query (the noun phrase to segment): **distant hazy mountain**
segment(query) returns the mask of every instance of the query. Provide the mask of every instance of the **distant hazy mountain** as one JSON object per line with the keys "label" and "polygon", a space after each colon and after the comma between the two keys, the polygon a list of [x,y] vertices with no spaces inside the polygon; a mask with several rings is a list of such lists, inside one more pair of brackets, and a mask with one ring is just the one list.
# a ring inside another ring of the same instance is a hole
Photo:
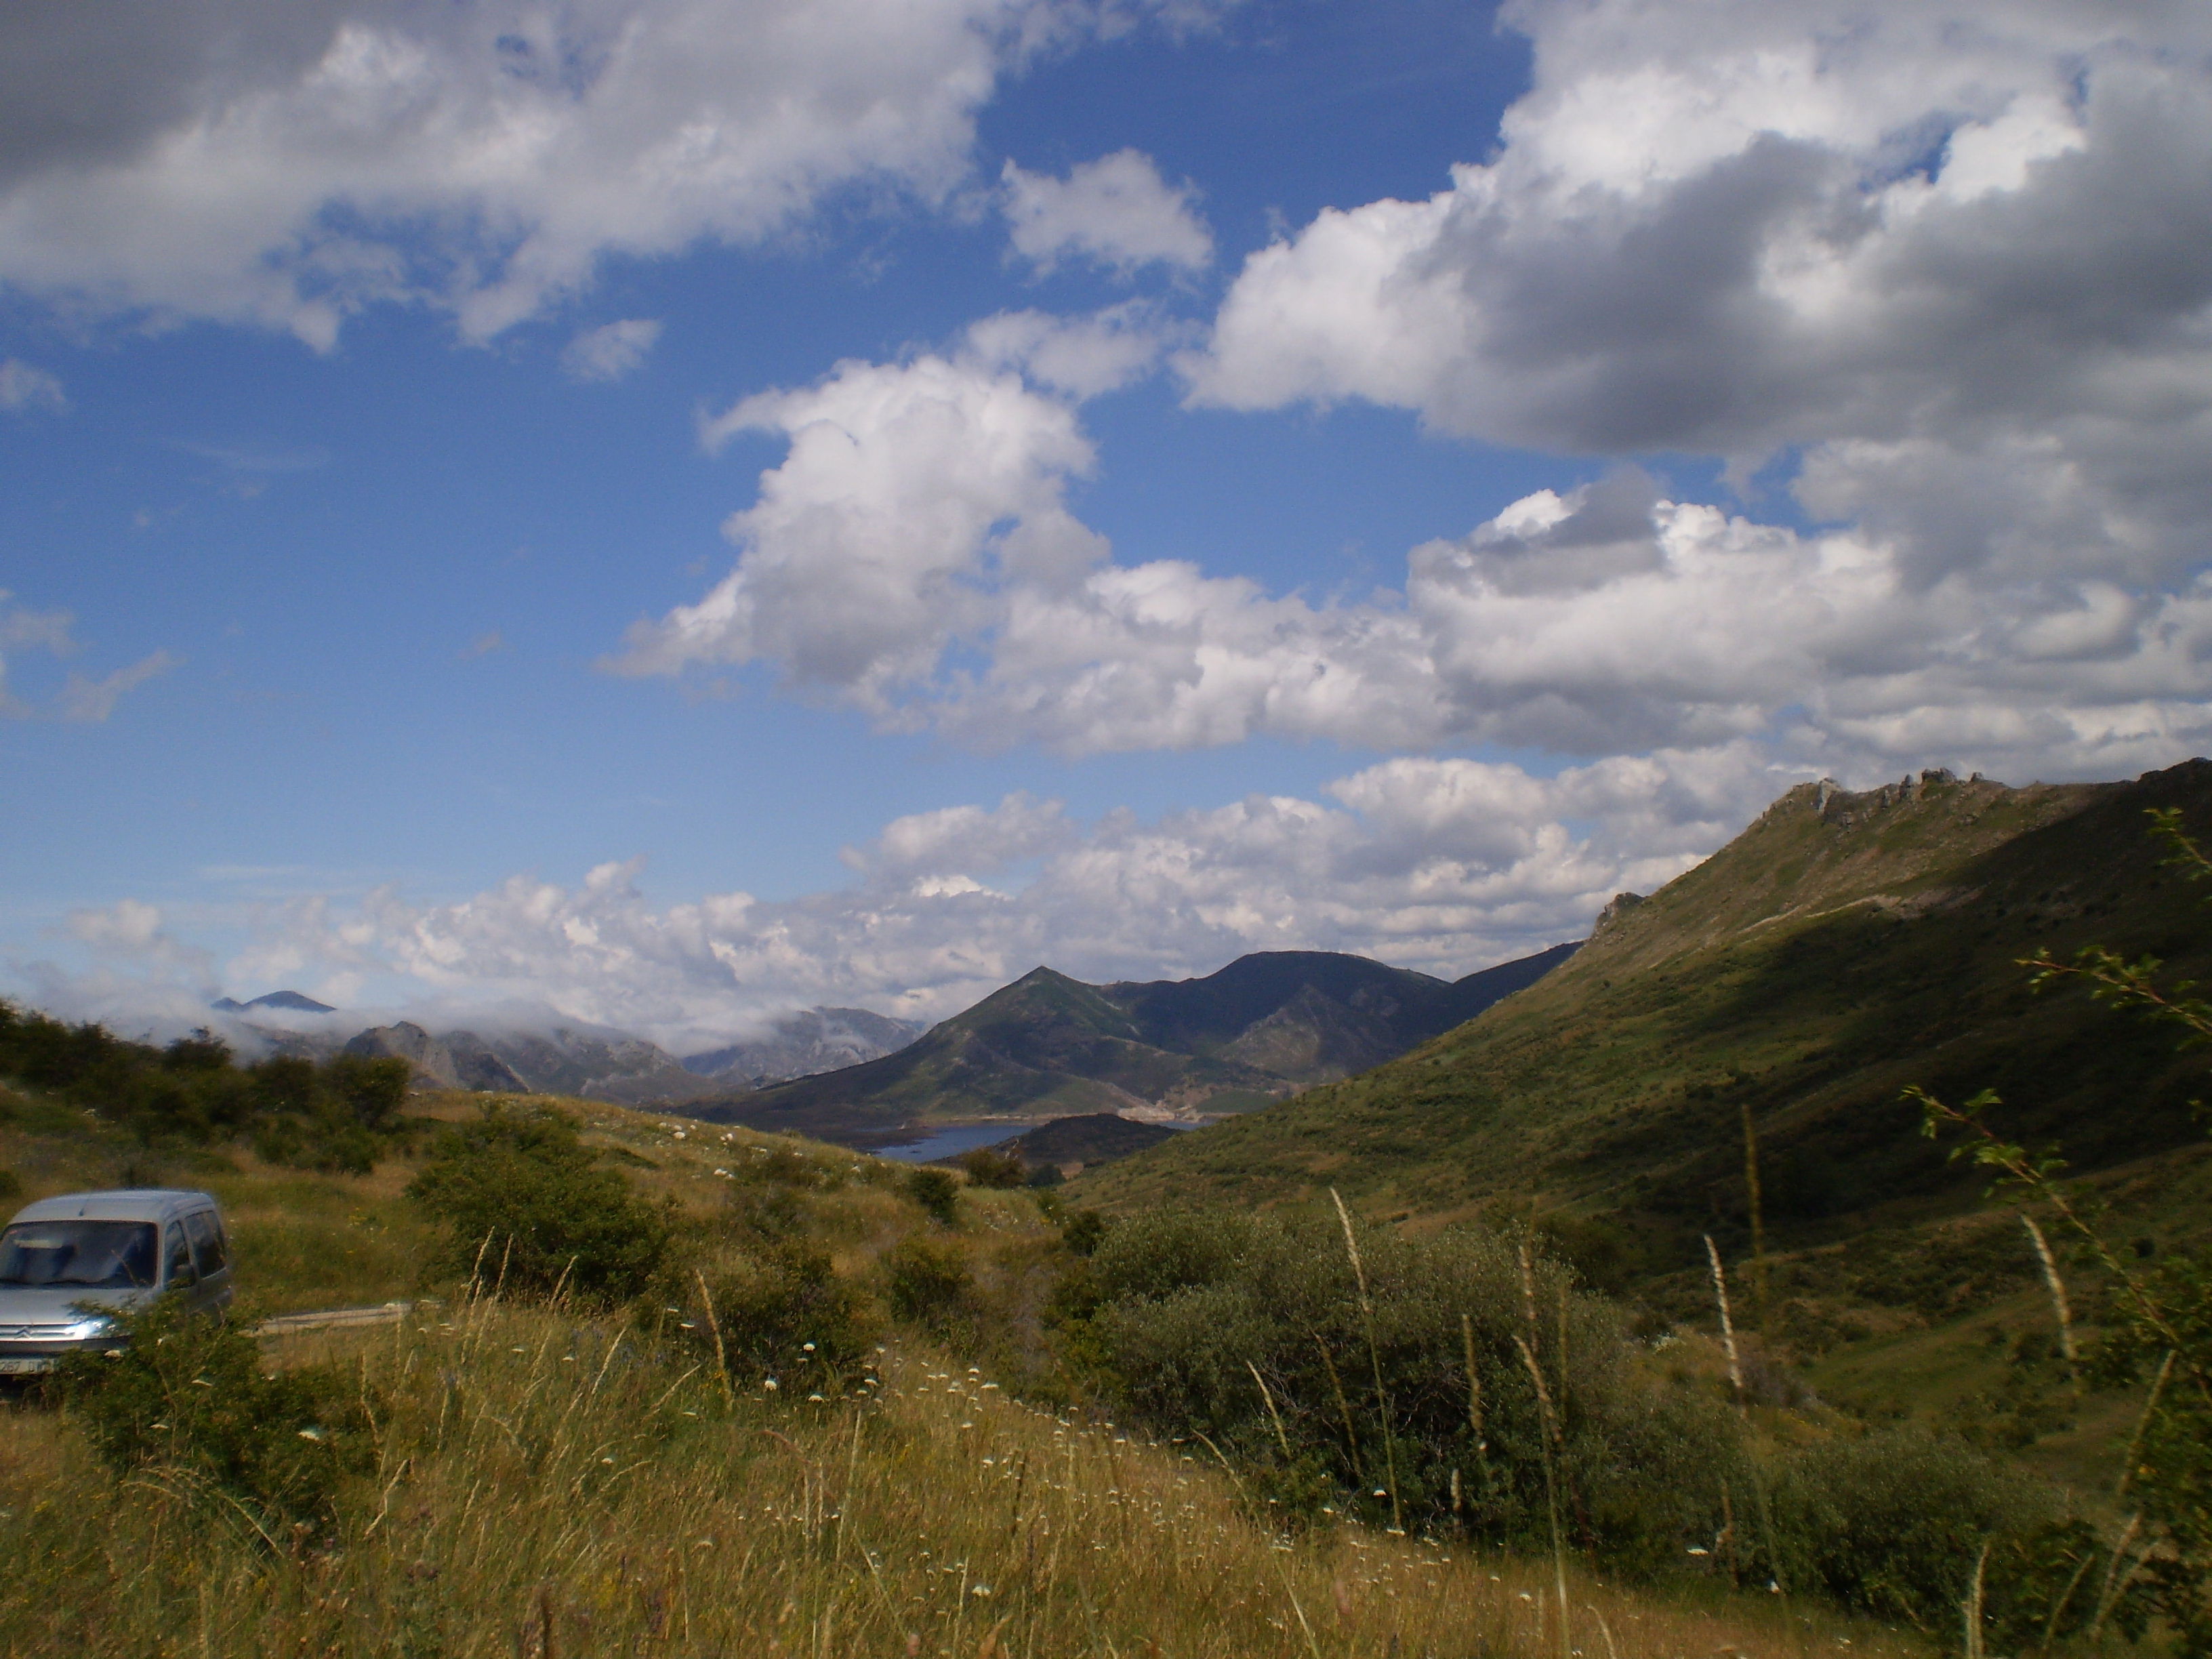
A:
{"label": "distant hazy mountain", "polygon": [[346,1054],[405,1057],[422,1085],[499,1092],[558,1094],[630,1104],[683,1101],[726,1087],[693,1075],[658,1045],[623,1032],[560,1024],[542,1031],[502,1032],[486,1036],[464,1029],[434,1034],[417,1024],[404,1021],[362,1031],[343,1045]]}
{"label": "distant hazy mountain", "polygon": [[681,1063],[690,1073],[730,1085],[753,1087],[856,1065],[893,1053],[911,1042],[920,1035],[922,1027],[859,1009],[820,1007],[786,1015],[763,1037],[684,1056]]}
{"label": "distant hazy mountain", "polygon": [[1024,1120],[1102,1113],[1183,1122],[1261,1107],[1310,1084],[1340,1078],[1391,1058],[1469,1018],[1536,979],[1574,951],[1571,945],[1449,982],[1358,957],[1320,951],[1250,955],[1201,980],[1091,986],[1041,967],[889,1056],[688,1108],[693,1115],[879,1142],[915,1124],[999,1117]]}
{"label": "distant hazy mountain", "polygon": [[696,1076],[664,1049],[645,1039],[616,1030],[563,1025],[540,1031],[497,1034],[482,1040],[488,1050],[524,1079],[532,1090],[629,1104],[678,1102],[720,1091],[727,1086]]}
{"label": "distant hazy mountain", "polygon": [[336,1012],[332,1007],[300,993],[287,989],[266,994],[242,1003],[226,995],[210,1005],[213,1011],[233,1013],[240,1013],[256,1009],[270,1009],[315,1013],[327,1013]]}

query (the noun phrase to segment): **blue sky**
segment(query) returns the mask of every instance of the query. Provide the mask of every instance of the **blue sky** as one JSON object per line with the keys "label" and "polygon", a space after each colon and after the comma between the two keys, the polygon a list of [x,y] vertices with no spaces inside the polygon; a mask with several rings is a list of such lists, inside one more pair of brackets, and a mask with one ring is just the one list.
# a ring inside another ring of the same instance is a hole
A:
{"label": "blue sky", "polygon": [[166,1030],[219,993],[295,986],[362,1009],[549,1008],[700,1046],[822,1001],[933,1018],[1043,961],[1091,978],[1206,972],[1249,948],[1330,947],[1453,975],[1577,935],[1610,892],[1665,880],[1801,778],[1868,782],[1937,764],[2010,778],[2121,776],[2203,750],[2212,624],[2207,563],[2212,114],[2198,22],[2148,9],[2098,23],[1972,7],[1744,5],[1309,3],[1042,0],[623,0],[428,8],[407,0],[232,1],[185,15],[148,6],[137,57],[75,6],[30,3],[0,30],[0,709],[12,811],[0,896],[0,969],[14,994],[67,1012]]}

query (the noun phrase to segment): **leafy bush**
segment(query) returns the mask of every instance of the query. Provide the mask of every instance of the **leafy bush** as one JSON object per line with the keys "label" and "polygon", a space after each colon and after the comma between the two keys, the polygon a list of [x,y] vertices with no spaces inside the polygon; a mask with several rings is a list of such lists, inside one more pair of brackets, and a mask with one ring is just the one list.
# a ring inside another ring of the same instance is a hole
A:
{"label": "leafy bush", "polygon": [[970,1285],[970,1273],[965,1261],[957,1250],[910,1236],[885,1253],[883,1261],[888,1301],[897,1317],[940,1334],[947,1330],[963,1306]]}
{"label": "leafy bush", "polygon": [[1104,1218],[1098,1211],[1085,1208],[1067,1214],[1062,1225],[1063,1242],[1071,1253],[1079,1257],[1088,1257],[1094,1254],[1103,1238],[1107,1229]]}
{"label": "leafy bush", "polygon": [[[1459,1527],[1498,1543],[1549,1547],[1548,1474],[1557,1483],[1568,1540],[1628,1570],[1656,1571],[1712,1538],[1726,1502],[1749,1514],[1753,1492],[1735,1419],[1704,1394],[1650,1377],[1607,1306],[1572,1291],[1563,1268],[1517,1249],[1495,1236],[1454,1232],[1413,1242],[1382,1232],[1362,1237],[1357,1272],[1334,1218],[1287,1222],[1266,1214],[1184,1211],[1129,1216],[1104,1230],[1088,1263],[1083,1295],[1061,1300],[1066,1351],[1095,1364],[1101,1386],[1137,1415],[1166,1432],[1198,1433],[1298,1485],[1324,1475],[1338,1507],[1388,1524]],[[1544,1376],[1541,1399],[1523,1346]]]}
{"label": "leafy bush", "polygon": [[934,1219],[945,1226],[957,1225],[957,1203],[959,1188],[957,1181],[948,1170],[923,1165],[907,1173],[905,1186],[908,1195]]}
{"label": "leafy bush", "polygon": [[[1948,1636],[1960,1630],[1979,1561],[1987,1642],[2002,1652],[2039,1640],[2057,1600],[2085,1560],[2103,1555],[2088,1525],[2061,1516],[2049,1491],[1959,1442],[1900,1428],[1806,1448],[1781,1465],[1771,1502],[1780,1577],[1793,1588],[1815,1589],[1845,1606]],[[2060,1634],[2087,1620],[2092,1597],[2069,1598],[2057,1624]]]}
{"label": "leafy bush", "polygon": [[691,1347],[711,1352],[718,1328],[724,1353],[733,1373],[752,1371],[817,1388],[861,1361],[875,1340],[878,1328],[868,1298],[858,1287],[838,1277],[828,1255],[800,1242],[783,1239],[749,1252],[736,1271],[708,1281],[712,1318],[691,1320],[685,1334]]}
{"label": "leafy bush", "polygon": [[178,1485],[218,1492],[244,1507],[264,1537],[276,1543],[286,1525],[323,1526],[330,1522],[343,1479],[374,1464],[373,1401],[354,1379],[332,1369],[309,1366],[269,1374],[250,1328],[242,1322],[220,1323],[196,1315],[177,1299],[165,1298],[145,1312],[120,1316],[125,1329],[118,1355],[73,1355],[59,1368],[56,1382],[100,1458],[117,1472],[173,1471]]}
{"label": "leafy bush", "polygon": [[512,1110],[495,1103],[475,1121],[444,1129],[408,1193],[444,1226],[447,1240],[438,1265],[449,1273],[477,1272],[507,1293],[548,1296],[558,1286],[581,1300],[604,1302],[628,1298],[647,1287],[668,1255],[674,1231],[674,1207],[650,1204],[635,1196],[619,1171],[603,1166],[568,1115],[540,1106]]}
{"label": "leafy bush", "polygon": [[971,1185],[988,1188],[1012,1188],[1023,1185],[1028,1177],[1028,1167],[1018,1155],[988,1146],[975,1148],[962,1155],[957,1161]]}

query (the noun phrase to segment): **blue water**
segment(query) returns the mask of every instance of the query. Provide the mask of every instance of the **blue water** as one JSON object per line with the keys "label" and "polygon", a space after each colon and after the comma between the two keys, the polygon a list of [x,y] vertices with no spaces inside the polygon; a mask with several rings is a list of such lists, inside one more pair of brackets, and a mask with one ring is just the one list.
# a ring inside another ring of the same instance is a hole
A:
{"label": "blue water", "polygon": [[1035,1124],[1001,1120],[987,1122],[949,1125],[923,1139],[908,1143],[875,1149],[875,1156],[919,1164],[954,1156],[969,1150],[1018,1136]]}

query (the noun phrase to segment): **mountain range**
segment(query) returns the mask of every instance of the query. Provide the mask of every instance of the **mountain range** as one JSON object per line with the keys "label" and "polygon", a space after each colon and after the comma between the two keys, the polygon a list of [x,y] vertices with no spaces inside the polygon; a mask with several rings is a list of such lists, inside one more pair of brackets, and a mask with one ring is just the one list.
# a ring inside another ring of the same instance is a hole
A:
{"label": "mountain range", "polygon": [[[497,1092],[556,1093],[636,1106],[678,1103],[872,1059],[914,1040],[919,1027],[859,1010],[823,1007],[786,1015],[762,1036],[680,1059],[645,1038],[617,1030],[556,1019],[483,1033],[460,1028],[430,1029],[410,1020],[363,1029],[345,1023],[341,1011],[289,989],[240,1002],[227,997],[210,1006],[236,1018],[249,1048],[319,1060],[340,1053],[406,1058],[419,1086]],[[278,1025],[247,1017],[267,1011],[340,1018]]]}
{"label": "mountain range", "polygon": [[1987,1182],[1919,1136],[1908,1084],[1958,1100],[1992,1087],[2005,1101],[1992,1121],[2008,1139],[2054,1143],[2083,1171],[2172,1163],[2203,1139],[2191,1106],[2206,1091],[2203,1056],[2179,1054],[2170,1030],[2099,1007],[2078,984],[2033,991],[2026,960],[2044,949],[2063,960],[2090,943],[2163,961],[2168,983],[2212,974],[2212,941],[2197,892],[2166,866],[2145,813],[2175,807],[2199,830],[2212,825],[2212,763],[2198,760],[2124,783],[2008,787],[1932,771],[1865,793],[1824,782],[1793,787],[1724,849],[1650,896],[1620,895],[1575,957],[1518,996],[1367,1073],[1310,1090],[1286,1104],[1193,1131],[1080,1178],[1083,1201],[1320,1201],[1329,1187],[1390,1218],[1522,1215],[1604,1230],[1615,1249],[1660,1267],[1692,1267],[1710,1232],[1733,1251],[1745,1245],[1754,1168],[1769,1239],[1817,1242],[1901,1218],[1970,1206]]}
{"label": "mountain range", "polygon": [[1004,1118],[1017,1123],[1104,1112],[1144,1121],[1193,1122],[1272,1104],[1305,1086],[1347,1076],[1396,1055],[1534,982],[1576,950],[1571,944],[1449,981],[1345,954],[1297,951],[1250,954],[1203,979],[1090,985],[1042,966],[894,1053],[866,1063],[683,1108],[687,1115],[878,1145],[893,1144],[926,1124]]}

